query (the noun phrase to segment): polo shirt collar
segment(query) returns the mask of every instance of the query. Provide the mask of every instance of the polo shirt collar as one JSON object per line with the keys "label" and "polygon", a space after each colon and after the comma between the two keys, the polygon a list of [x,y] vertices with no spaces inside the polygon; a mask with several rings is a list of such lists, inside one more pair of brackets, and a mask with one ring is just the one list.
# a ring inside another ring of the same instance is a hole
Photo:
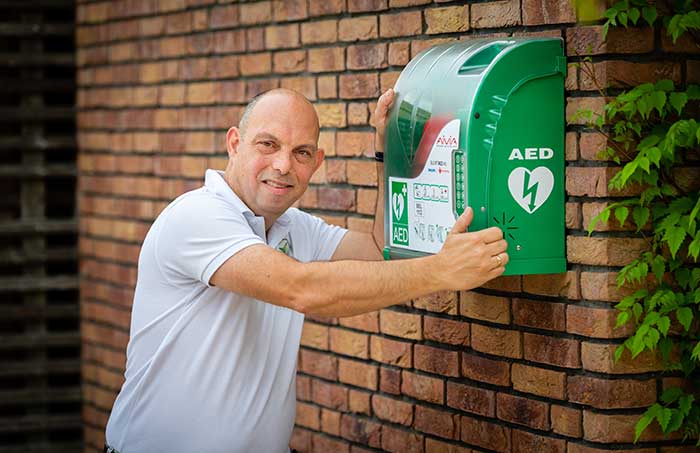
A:
{"label": "polo shirt collar", "polygon": [[242,213],[250,225],[257,234],[271,245],[275,245],[287,236],[291,225],[291,217],[288,209],[280,216],[269,230],[269,242],[266,237],[264,218],[255,214],[240,198],[229,185],[224,178],[224,172],[217,170],[207,169],[205,173],[205,180],[204,187],[222,197]]}

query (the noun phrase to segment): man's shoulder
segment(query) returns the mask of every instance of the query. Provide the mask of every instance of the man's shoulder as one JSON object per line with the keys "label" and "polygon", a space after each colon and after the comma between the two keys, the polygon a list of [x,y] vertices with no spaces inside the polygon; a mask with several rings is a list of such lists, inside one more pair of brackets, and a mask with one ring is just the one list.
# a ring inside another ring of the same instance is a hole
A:
{"label": "man's shoulder", "polygon": [[204,186],[197,189],[184,193],[171,202],[164,210],[161,215],[168,213],[168,217],[175,216],[185,216],[190,217],[194,220],[212,215],[220,215],[227,212],[240,213],[240,210],[219,195],[208,190]]}

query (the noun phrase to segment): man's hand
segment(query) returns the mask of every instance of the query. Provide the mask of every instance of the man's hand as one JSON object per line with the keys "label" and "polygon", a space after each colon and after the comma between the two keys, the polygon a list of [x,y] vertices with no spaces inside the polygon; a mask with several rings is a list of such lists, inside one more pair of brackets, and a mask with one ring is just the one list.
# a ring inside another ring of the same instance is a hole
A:
{"label": "man's hand", "polygon": [[393,89],[389,89],[382,94],[378,100],[373,117],[374,126],[376,130],[375,139],[375,151],[384,151],[385,135],[386,127],[388,119],[388,113],[394,99],[394,93]]}
{"label": "man's hand", "polygon": [[443,281],[446,288],[454,290],[466,290],[478,287],[490,280],[501,275],[508,260],[507,243],[503,238],[503,233],[499,228],[493,227],[470,233],[466,231],[473,218],[473,212],[472,208],[467,208],[463,214],[458,218],[439,253],[434,256],[438,264],[435,271]]}

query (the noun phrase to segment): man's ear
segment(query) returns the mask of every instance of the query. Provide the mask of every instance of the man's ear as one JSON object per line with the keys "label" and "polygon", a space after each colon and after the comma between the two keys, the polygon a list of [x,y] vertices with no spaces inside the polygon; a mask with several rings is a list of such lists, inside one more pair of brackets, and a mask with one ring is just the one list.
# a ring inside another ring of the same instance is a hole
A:
{"label": "man's ear", "polygon": [[314,172],[317,171],[323,162],[325,158],[325,152],[322,148],[318,148],[316,152],[316,160],[315,165]]}
{"label": "man's ear", "polygon": [[237,153],[241,138],[239,129],[235,126],[230,128],[227,132],[226,138],[227,152],[230,159]]}

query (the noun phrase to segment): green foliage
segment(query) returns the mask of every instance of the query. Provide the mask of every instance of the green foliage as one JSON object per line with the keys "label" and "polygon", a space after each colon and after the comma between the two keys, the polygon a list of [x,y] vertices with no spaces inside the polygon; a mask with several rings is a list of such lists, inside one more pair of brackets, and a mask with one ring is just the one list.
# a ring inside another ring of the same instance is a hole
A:
{"label": "green foliage", "polygon": [[[617,279],[618,286],[631,287],[633,292],[618,303],[617,328],[632,322],[637,329],[615,351],[616,362],[627,349],[633,359],[646,350],[659,354],[666,370],[683,376],[697,384],[700,380],[700,268],[697,263],[700,255],[700,191],[689,189],[675,179],[678,168],[689,164],[696,167],[700,154],[699,86],[676,87],[673,81],[661,80],[654,83],[645,83],[620,93],[606,105],[603,116],[587,111],[576,112],[575,119],[582,119],[608,138],[610,145],[599,153],[622,167],[609,182],[610,190],[629,190],[637,195],[610,204],[590,221],[589,235],[598,223],[613,221],[621,226],[631,225],[635,232],[648,241],[649,249],[620,270]],[[622,0],[605,11],[604,35],[612,26],[663,26],[675,43],[685,33],[696,39],[700,27],[700,11],[694,9],[692,0],[657,2],[649,0]],[[664,433],[681,432],[687,438],[697,438],[700,433],[700,388],[696,385],[688,391],[675,387],[665,390],[658,402],[647,409],[636,426],[635,443],[649,425],[656,421]],[[584,65],[592,60],[583,59]]]}

